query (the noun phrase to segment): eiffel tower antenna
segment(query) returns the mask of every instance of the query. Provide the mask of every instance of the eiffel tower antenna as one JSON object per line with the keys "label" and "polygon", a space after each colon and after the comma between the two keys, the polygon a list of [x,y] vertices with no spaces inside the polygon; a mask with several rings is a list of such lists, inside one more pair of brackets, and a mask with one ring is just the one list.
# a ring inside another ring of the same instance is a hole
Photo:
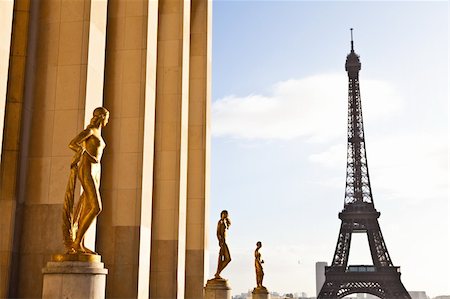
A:
{"label": "eiffel tower antenna", "polygon": [[353,28],[350,28],[351,38],[351,52],[354,52],[354,48],[353,33]]}
{"label": "eiffel tower antenna", "polygon": [[[338,216],[342,220],[335,252],[331,265],[325,269],[326,280],[317,298],[322,299],[338,299],[354,293],[369,293],[383,299],[412,299],[400,280],[400,268],[394,266],[387,249],[378,221],[380,214],[375,208],[371,189],[367,159],[359,81],[359,72],[361,68],[361,63],[358,55],[354,52],[353,35],[353,28],[351,28],[351,51],[347,56],[345,67],[348,74],[348,110],[347,159],[344,207]],[[352,233],[365,233],[367,236],[373,265],[348,265]]]}

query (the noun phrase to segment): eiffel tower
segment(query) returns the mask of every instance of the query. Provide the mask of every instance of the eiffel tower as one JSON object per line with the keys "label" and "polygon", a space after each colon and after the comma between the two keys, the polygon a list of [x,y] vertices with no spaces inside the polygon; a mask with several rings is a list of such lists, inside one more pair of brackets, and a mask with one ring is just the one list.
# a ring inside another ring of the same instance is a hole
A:
{"label": "eiffel tower", "polygon": [[[345,67],[348,74],[348,135],[346,181],[344,208],[338,217],[342,220],[337,243],[331,266],[325,268],[326,279],[317,299],[333,299],[342,298],[350,294],[359,293],[368,293],[383,299],[412,299],[400,280],[400,268],[393,265],[383,238],[378,221],[380,214],[375,208],[370,184],[365,143],[359,83],[359,72],[361,68],[359,57],[354,51],[353,38],[353,33],[351,28],[351,51],[347,57]],[[367,234],[373,265],[348,265],[352,233],[363,233]]]}

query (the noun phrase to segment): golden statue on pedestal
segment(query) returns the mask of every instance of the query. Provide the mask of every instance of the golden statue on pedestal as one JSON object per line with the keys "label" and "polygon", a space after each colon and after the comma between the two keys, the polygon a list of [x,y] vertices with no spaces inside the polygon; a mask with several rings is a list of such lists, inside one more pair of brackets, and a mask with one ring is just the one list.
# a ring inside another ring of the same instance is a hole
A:
{"label": "golden statue on pedestal", "polygon": [[[100,163],[103,152],[106,145],[101,135],[102,128],[107,125],[109,118],[109,112],[106,108],[100,107],[94,110],[92,118],[89,125],[70,142],[69,146],[75,153],[71,165],[71,170],[68,184],[66,190],[63,211],[63,223],[62,227],[63,231],[64,244],[66,249],[66,255],[58,255],[57,259],[62,260],[67,259],[67,255],[94,255],[98,254],[84,246],[84,239],[86,232],[94,220],[102,210],[102,204],[99,190],[100,184],[101,165]],[[81,185],[83,191],[74,209],[75,188],[77,177]]]}
{"label": "golden statue on pedestal", "polygon": [[263,281],[264,274],[262,265],[264,262],[261,258],[261,254],[259,251],[259,250],[262,246],[262,244],[259,240],[256,244],[257,247],[254,253],[255,257],[255,267],[256,275],[257,289],[265,289],[265,288],[262,283]]}
{"label": "golden statue on pedestal", "polygon": [[225,267],[230,263],[231,259],[230,253],[227,245],[225,241],[226,233],[226,229],[229,229],[231,222],[228,216],[228,211],[224,210],[221,213],[221,218],[218,222],[217,227],[217,236],[219,243],[220,248],[219,253],[217,272],[214,274],[215,279],[222,279],[220,274]]}

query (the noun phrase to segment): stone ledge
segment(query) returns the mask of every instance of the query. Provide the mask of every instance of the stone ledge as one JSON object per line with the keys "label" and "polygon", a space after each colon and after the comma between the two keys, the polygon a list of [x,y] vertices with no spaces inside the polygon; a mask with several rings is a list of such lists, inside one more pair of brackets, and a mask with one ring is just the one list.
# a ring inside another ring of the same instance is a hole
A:
{"label": "stone ledge", "polygon": [[42,269],[42,274],[102,274],[106,275],[108,272],[108,270],[104,268],[104,263],[100,262],[91,262],[69,261],[64,261],[60,262],[48,262],[46,267]]}

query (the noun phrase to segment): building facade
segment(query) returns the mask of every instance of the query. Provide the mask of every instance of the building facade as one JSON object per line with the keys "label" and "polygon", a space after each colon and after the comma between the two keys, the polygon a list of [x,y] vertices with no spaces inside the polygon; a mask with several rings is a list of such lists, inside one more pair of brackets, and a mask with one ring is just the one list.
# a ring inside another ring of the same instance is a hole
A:
{"label": "building facade", "polygon": [[207,219],[209,188],[209,119],[211,63],[211,2],[207,0],[8,0],[0,2],[0,152],[0,298],[39,298],[42,290],[42,269],[52,254],[63,252],[61,227],[62,207],[72,153],[68,146],[69,141],[89,123],[94,107],[105,106],[110,112],[110,122],[102,134],[107,144],[102,161],[101,192],[103,207],[96,226],[91,228],[88,242],[100,253],[108,271],[106,297],[111,298],[201,298],[207,269]]}
{"label": "building facade", "polygon": [[316,282],[316,295],[317,297],[325,281],[325,267],[328,266],[327,262],[316,262],[315,266]]}
{"label": "building facade", "polygon": [[409,291],[409,293],[412,299],[429,299],[429,295],[428,297],[425,291]]}

